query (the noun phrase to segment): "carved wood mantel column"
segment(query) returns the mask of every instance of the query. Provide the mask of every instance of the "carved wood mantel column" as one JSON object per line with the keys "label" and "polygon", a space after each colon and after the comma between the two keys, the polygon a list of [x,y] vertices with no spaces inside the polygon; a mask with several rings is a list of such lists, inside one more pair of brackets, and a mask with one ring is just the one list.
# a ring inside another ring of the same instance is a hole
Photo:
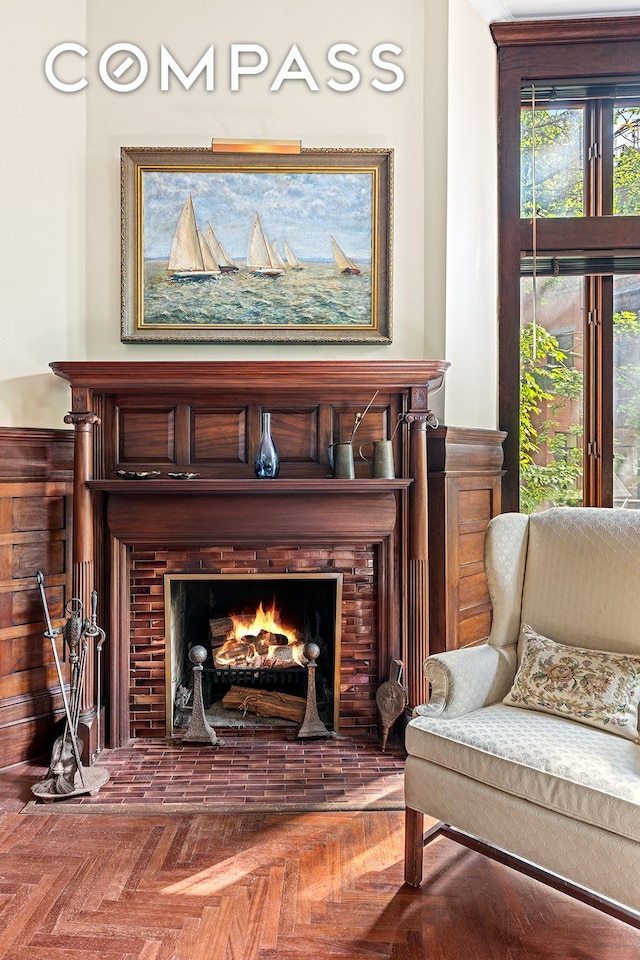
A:
{"label": "carved wood mantel column", "polygon": [[[85,618],[91,614],[91,593],[95,585],[95,569],[93,523],[93,495],[87,483],[92,477],[93,447],[93,427],[100,424],[100,419],[91,409],[93,399],[91,391],[84,387],[73,387],[72,392],[72,409],[64,418],[65,423],[73,425],[75,430],[74,449],[73,550],[73,594],[82,601]],[[86,657],[84,679],[80,707],[78,734],[83,743],[82,762],[86,764],[92,763],[98,750],[97,733],[95,659],[93,647],[89,644]]]}
{"label": "carved wood mantel column", "polygon": [[428,686],[423,674],[422,665],[429,652],[429,584],[428,561],[428,493],[427,428],[437,426],[437,420],[428,408],[428,390],[423,387],[415,387],[410,390],[410,408],[404,419],[410,426],[409,455],[410,463],[409,472],[414,481],[409,489],[408,562],[408,604],[407,635],[404,641],[403,657],[405,662],[409,699],[409,709],[428,700]]}

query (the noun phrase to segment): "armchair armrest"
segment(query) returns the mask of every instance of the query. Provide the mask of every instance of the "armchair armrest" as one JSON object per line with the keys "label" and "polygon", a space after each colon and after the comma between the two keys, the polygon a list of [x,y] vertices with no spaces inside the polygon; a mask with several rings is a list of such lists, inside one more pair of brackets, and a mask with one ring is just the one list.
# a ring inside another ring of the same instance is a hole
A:
{"label": "armchair armrest", "polygon": [[517,648],[515,644],[499,648],[484,644],[479,646],[458,649],[430,656],[424,661],[424,672],[431,684],[432,691],[430,702],[415,707],[414,716],[453,718],[473,711],[503,698],[511,687],[515,674],[517,659]]}

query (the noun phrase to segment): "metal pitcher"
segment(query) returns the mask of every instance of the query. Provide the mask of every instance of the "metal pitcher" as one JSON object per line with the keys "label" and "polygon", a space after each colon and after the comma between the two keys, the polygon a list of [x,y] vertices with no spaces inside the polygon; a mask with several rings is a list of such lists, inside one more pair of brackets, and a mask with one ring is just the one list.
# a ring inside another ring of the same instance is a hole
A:
{"label": "metal pitcher", "polygon": [[332,471],[332,476],[336,478],[355,479],[355,468],[353,450],[353,446],[351,442],[342,442],[329,445],[328,449],[329,455],[329,460]]}
{"label": "metal pitcher", "polygon": [[[376,440],[374,441],[368,441],[360,445],[359,450],[359,455],[361,459],[370,464],[370,477],[380,479],[395,479],[395,471],[392,442],[391,440]],[[372,443],[372,452],[370,461],[362,452],[367,443]]]}

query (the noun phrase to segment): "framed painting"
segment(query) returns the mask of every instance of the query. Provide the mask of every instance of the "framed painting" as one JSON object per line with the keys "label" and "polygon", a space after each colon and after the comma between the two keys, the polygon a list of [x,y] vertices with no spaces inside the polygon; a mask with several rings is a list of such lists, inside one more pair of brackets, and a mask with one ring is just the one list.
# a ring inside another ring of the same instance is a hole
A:
{"label": "framed painting", "polygon": [[389,149],[303,149],[297,154],[214,153],[211,149],[122,148],[122,340],[129,342],[262,342],[383,343],[391,341],[392,201],[393,152]]}

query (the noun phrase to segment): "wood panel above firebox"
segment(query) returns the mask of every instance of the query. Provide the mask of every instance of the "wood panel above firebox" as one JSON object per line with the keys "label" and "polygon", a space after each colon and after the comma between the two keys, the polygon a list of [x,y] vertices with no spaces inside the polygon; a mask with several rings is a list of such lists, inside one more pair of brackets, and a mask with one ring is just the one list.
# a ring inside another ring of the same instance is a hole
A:
{"label": "wood panel above firebox", "polygon": [[[369,697],[375,697],[375,685],[387,677],[390,657],[403,659],[411,704],[426,698],[421,664],[428,651],[427,429],[435,424],[428,402],[430,385],[440,382],[449,364],[441,361],[274,362],[53,363],[53,372],[71,382],[72,408],[67,421],[76,427],[74,498],[74,592],[83,597],[95,584],[104,602],[112,652],[109,666],[112,746],[129,736],[130,585],[127,581],[129,551],[145,547],[179,551],[181,542],[210,550],[236,542],[264,549],[275,543],[295,556],[301,544],[325,547],[323,564],[332,563],[326,547],[336,551],[347,541],[375,555],[377,592],[375,677],[369,664],[363,678]],[[357,479],[336,481],[330,477],[329,446],[349,439],[357,413],[361,413],[378,392],[356,435]],[[280,477],[256,481],[252,470],[263,411],[271,413],[271,428],[281,461]],[[369,465],[357,457],[358,445],[392,437],[397,482],[369,479]],[[117,479],[116,471],[159,471],[161,479],[135,481]],[[194,480],[167,479],[169,473],[198,473]]]}
{"label": "wood panel above firebox", "polygon": [[[251,477],[253,457],[259,442],[262,412],[270,412],[272,431],[281,461],[281,475],[291,477],[321,477],[329,474],[329,449],[331,444],[349,439],[356,413],[362,412],[377,390],[378,394],[357,432],[356,458],[357,475],[367,477],[368,466],[357,454],[358,447],[370,440],[390,438],[399,417],[413,406],[423,409],[428,382],[441,378],[448,365],[441,363],[273,363],[101,364],[97,371],[92,363],[51,364],[55,372],[71,381],[73,390],[88,389],[93,395],[93,411],[102,419],[104,440],[94,464],[94,478],[108,478],[120,471],[196,472],[203,478]],[[398,458],[402,451],[402,434],[396,433],[395,452]],[[412,401],[412,391],[424,391]],[[104,409],[100,400],[109,397]]]}

